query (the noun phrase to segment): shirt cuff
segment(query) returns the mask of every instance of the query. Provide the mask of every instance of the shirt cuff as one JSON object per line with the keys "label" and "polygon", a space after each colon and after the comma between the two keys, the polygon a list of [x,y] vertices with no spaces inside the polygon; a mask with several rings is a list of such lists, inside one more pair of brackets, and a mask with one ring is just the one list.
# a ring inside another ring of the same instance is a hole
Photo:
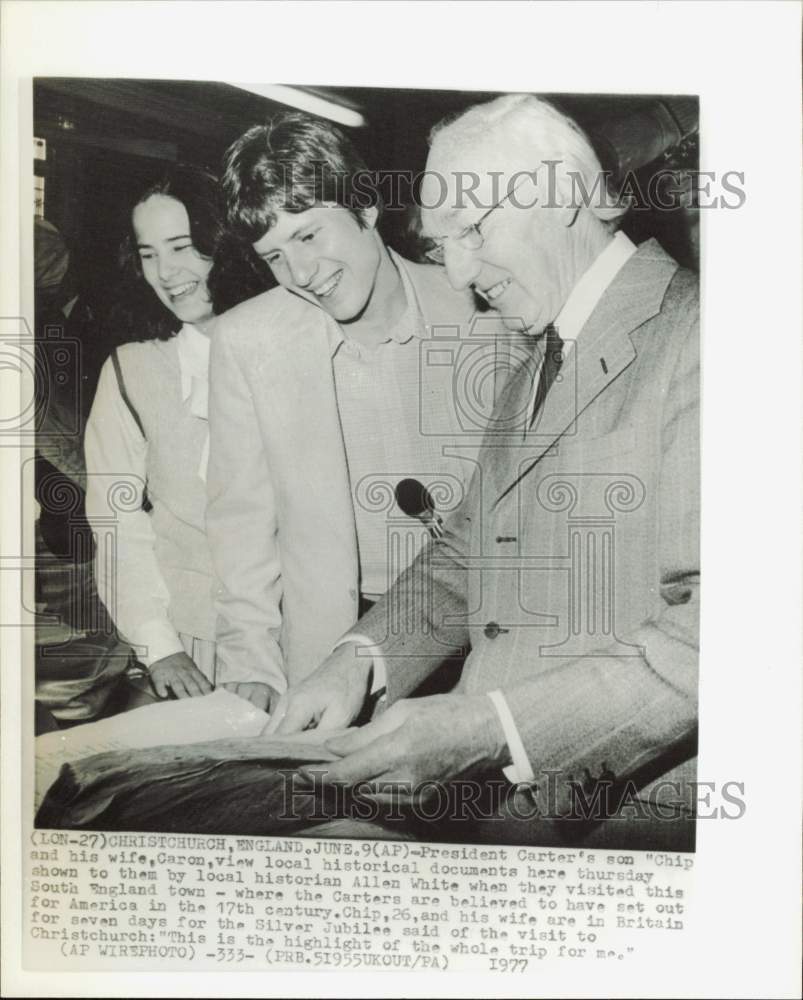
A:
{"label": "shirt cuff", "polygon": [[373,667],[370,687],[368,694],[384,697],[386,693],[387,681],[387,669],[385,660],[380,649],[370,637],[357,633],[348,633],[334,645],[333,651],[343,645],[352,642],[368,650],[373,660]]}
{"label": "shirt cuff", "polygon": [[167,621],[160,619],[152,619],[137,627],[135,635],[126,635],[127,641],[133,646],[138,659],[149,668],[156,662],[168,656],[186,651],[174,627]]}
{"label": "shirt cuff", "polygon": [[503,774],[512,783],[533,783],[535,776],[513,717],[505,697],[500,690],[488,691],[488,697],[491,701],[498,715],[513,763],[503,769]]}

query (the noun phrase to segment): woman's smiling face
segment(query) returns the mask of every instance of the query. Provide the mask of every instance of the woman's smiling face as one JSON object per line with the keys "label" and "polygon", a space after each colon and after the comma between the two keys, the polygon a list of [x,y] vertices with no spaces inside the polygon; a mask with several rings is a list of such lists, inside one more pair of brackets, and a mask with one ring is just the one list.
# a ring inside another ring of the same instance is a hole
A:
{"label": "woman's smiling face", "polygon": [[213,318],[213,309],[206,281],[212,266],[212,260],[201,256],[193,245],[188,214],[183,204],[170,196],[154,194],[136,206],[131,216],[143,277],[163,304],[182,322],[202,326]]}

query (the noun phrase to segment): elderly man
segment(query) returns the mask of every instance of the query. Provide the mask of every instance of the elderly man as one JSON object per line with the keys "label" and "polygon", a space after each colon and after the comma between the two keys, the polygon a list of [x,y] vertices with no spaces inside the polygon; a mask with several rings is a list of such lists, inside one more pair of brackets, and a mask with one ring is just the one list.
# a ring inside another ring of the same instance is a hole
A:
{"label": "elderly man", "polygon": [[[545,816],[574,816],[578,787],[591,795],[600,782],[639,789],[693,755],[696,726],[698,619],[698,294],[694,276],[684,271],[652,240],[637,248],[615,226],[624,209],[605,197],[598,160],[579,128],[546,102],[528,95],[507,96],[474,108],[434,132],[421,202],[424,227],[455,288],[473,287],[499,313],[507,327],[531,336],[534,356],[511,379],[492,421],[467,498],[447,524],[447,531],[396,584],[312,676],[282,699],[269,729],[284,734],[313,724],[334,729],[351,723],[372,693],[389,705],[371,723],[328,741],[343,757],[329,769],[328,779],[349,782],[443,782],[472,773],[491,777],[503,767],[514,781],[528,782]],[[458,691],[441,697],[404,700],[445,655],[470,648]],[[394,627],[392,607],[420,608],[414,631]]]}

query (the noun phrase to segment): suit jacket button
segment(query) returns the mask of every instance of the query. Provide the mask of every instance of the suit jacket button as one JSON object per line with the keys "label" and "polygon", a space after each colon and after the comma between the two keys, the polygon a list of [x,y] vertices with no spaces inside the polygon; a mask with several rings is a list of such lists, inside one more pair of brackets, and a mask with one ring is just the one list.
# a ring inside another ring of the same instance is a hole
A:
{"label": "suit jacket button", "polygon": [[501,628],[497,622],[488,622],[484,628],[484,635],[490,639],[495,639],[499,634],[508,632],[508,629]]}

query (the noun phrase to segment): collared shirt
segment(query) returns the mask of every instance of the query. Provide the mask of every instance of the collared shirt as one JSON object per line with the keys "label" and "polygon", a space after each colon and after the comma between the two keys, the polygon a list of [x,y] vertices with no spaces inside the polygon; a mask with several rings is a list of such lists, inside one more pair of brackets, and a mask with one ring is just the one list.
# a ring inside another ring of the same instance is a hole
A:
{"label": "collared shirt", "polygon": [[607,289],[624,265],[636,251],[637,247],[623,232],[618,231],[574,286],[554,322],[562,339],[571,343],[576,340]]}
{"label": "collared shirt", "polygon": [[[635,244],[622,232],[618,231],[602,252],[597,257],[575,285],[554,321],[554,325],[564,345],[562,350],[564,361],[573,348],[584,326],[606,290],[624,265],[636,250]],[[539,377],[535,377],[528,415],[528,424],[532,422],[532,412],[536,402]]]}
{"label": "collared shirt", "polygon": [[[400,258],[388,248],[390,256],[400,277],[405,300],[405,309],[393,327],[388,329],[386,339],[382,344],[392,341],[402,345],[408,344],[413,337],[420,339],[426,335],[425,324],[415,290]],[[349,346],[353,355],[361,355],[369,352],[371,348],[364,348],[355,341],[345,336],[342,327],[326,313],[327,321],[327,334],[331,355],[333,360],[345,343]]]}
{"label": "collared shirt", "polygon": [[[395,261],[405,296],[405,309],[397,322],[387,330],[387,339],[374,348],[365,347],[354,340],[327,314],[327,331],[331,352],[337,402],[347,459],[347,465],[354,507],[360,567],[360,589],[363,595],[374,600],[382,596],[418,553],[427,537],[418,521],[407,519],[396,503],[394,489],[399,481],[412,475],[426,486],[455,461],[444,457],[438,439],[420,432],[421,342],[427,332],[417,296],[402,263]],[[389,530],[399,537],[399,526],[410,522],[402,553],[389,537]]]}

